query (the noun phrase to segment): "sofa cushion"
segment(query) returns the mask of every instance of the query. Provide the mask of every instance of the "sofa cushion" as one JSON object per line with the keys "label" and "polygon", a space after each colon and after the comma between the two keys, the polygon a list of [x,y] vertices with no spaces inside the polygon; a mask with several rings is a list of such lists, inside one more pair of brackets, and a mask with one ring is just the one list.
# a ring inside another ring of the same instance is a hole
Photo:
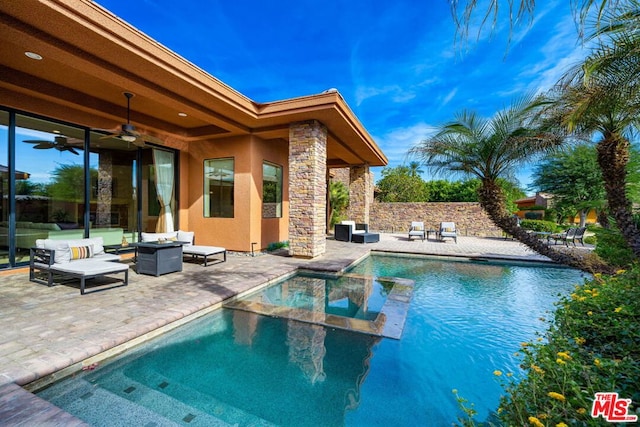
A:
{"label": "sofa cushion", "polygon": [[121,272],[129,269],[128,265],[115,262],[104,261],[100,261],[92,259],[84,259],[61,265],[56,264],[53,268],[53,270],[82,276],[92,276],[112,273]]}
{"label": "sofa cushion", "polygon": [[190,232],[179,230],[177,232],[177,240],[183,242],[187,242],[188,245],[192,245],[193,243],[194,236],[194,232]]}
{"label": "sofa cushion", "polygon": [[143,242],[152,242],[157,241],[161,239],[172,240],[177,240],[177,232],[159,233],[151,233],[143,232],[142,231],[141,236]]}
{"label": "sofa cushion", "polygon": [[92,244],[85,246],[70,246],[71,260],[75,260],[88,258],[92,258],[94,255],[94,248]]}
{"label": "sofa cushion", "polygon": [[71,253],[69,245],[67,241],[60,240],[44,239],[36,239],[36,247],[55,251],[54,256],[54,262],[59,264],[68,263],[71,258]]}
{"label": "sofa cushion", "polygon": [[93,249],[94,255],[100,254],[104,254],[104,245],[102,237],[92,237],[90,238],[62,240],[67,242],[70,247],[79,247],[84,246],[93,245]]}

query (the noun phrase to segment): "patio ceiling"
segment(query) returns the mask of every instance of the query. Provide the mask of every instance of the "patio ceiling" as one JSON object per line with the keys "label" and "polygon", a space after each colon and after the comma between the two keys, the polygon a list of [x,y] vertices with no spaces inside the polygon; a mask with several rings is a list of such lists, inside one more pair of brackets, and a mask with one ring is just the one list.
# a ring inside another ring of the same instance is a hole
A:
{"label": "patio ceiling", "polygon": [[[316,119],[328,126],[328,165],[333,166],[359,165],[382,166],[388,164],[385,156],[339,94],[332,92],[267,103],[256,103],[158,43],[100,6],[87,0],[0,1],[0,39],[3,45],[0,64],[0,95],[2,103],[10,107],[98,129],[116,130],[126,119],[126,100],[122,93],[131,91],[135,96],[131,102],[131,121],[141,132],[166,140],[184,141],[189,144],[241,135],[253,134],[265,139],[288,139],[289,123]],[[34,52],[42,56],[43,60],[35,60],[26,56],[24,52]],[[177,113],[187,113],[185,118]]]}

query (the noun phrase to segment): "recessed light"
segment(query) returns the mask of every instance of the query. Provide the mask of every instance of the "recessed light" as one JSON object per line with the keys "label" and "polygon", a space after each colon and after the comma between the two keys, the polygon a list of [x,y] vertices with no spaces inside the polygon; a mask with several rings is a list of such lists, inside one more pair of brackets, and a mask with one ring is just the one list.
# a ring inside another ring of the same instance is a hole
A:
{"label": "recessed light", "polygon": [[60,134],[62,132],[59,130],[53,130],[52,132],[56,134]]}
{"label": "recessed light", "polygon": [[183,112],[179,112],[178,115],[181,117],[187,117],[187,114]]}
{"label": "recessed light", "polygon": [[42,60],[43,58],[42,56],[34,52],[27,51],[26,53],[25,51],[25,55],[30,58],[36,60]]}

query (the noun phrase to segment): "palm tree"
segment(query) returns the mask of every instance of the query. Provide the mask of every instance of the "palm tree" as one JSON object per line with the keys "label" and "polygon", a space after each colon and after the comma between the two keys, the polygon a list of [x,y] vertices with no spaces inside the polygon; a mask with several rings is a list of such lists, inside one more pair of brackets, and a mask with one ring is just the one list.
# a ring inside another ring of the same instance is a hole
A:
{"label": "palm tree", "polygon": [[[509,31],[511,36],[515,27],[527,18],[529,24],[533,23],[533,16],[536,6],[536,0],[493,0],[487,3],[487,9],[482,16],[479,25],[475,25],[474,13],[478,6],[478,0],[449,0],[454,21],[457,27],[457,36],[463,41],[467,39],[469,34],[469,28],[478,27],[478,37],[489,21],[491,33],[497,27],[499,15],[508,16],[509,20]],[[637,4],[637,0],[573,0],[571,5],[580,36],[582,38],[584,27],[592,17],[596,27],[600,27],[601,23],[606,23],[607,15],[617,9],[626,8],[630,5]],[[508,11],[503,14],[503,10]]]}
{"label": "palm tree", "polygon": [[423,173],[423,170],[419,168],[421,166],[419,162],[415,161],[411,161],[409,164],[408,169],[409,167],[408,173],[410,177],[416,177]]}
{"label": "palm tree", "polygon": [[516,218],[507,210],[504,192],[498,182],[500,178],[511,178],[517,166],[537,154],[553,149],[563,142],[563,138],[557,134],[533,131],[530,126],[533,115],[545,104],[543,100],[526,97],[488,120],[480,118],[473,112],[463,112],[457,115],[455,120],[442,126],[434,136],[421,142],[410,150],[410,154],[420,158],[426,166],[434,168],[436,172],[446,172],[479,178],[481,183],[478,194],[481,205],[495,224],[504,231],[537,252],[557,262],[591,272],[609,272],[608,266],[596,259],[588,259],[557,250],[520,227]]}
{"label": "palm tree", "polygon": [[598,29],[592,37],[605,37],[584,63],[570,71],[560,83],[555,105],[550,113],[557,123],[569,130],[589,134],[596,133],[601,136],[597,144],[597,157],[604,181],[609,210],[622,234],[637,258],[640,258],[640,233],[633,218],[631,203],[627,195],[626,183],[630,156],[630,135],[639,128],[640,116],[640,35],[640,2],[632,0],[635,9],[622,11],[608,18],[609,25]]}

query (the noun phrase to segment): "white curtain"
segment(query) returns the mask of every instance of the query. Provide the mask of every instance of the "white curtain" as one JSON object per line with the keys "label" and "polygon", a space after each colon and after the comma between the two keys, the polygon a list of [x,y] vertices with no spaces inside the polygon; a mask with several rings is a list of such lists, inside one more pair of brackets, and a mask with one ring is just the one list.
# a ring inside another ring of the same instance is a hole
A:
{"label": "white curtain", "polygon": [[153,148],[153,154],[155,177],[155,183],[158,200],[160,204],[160,211],[156,227],[156,232],[174,232],[173,216],[171,209],[171,205],[172,201],[174,184],[174,153]]}

